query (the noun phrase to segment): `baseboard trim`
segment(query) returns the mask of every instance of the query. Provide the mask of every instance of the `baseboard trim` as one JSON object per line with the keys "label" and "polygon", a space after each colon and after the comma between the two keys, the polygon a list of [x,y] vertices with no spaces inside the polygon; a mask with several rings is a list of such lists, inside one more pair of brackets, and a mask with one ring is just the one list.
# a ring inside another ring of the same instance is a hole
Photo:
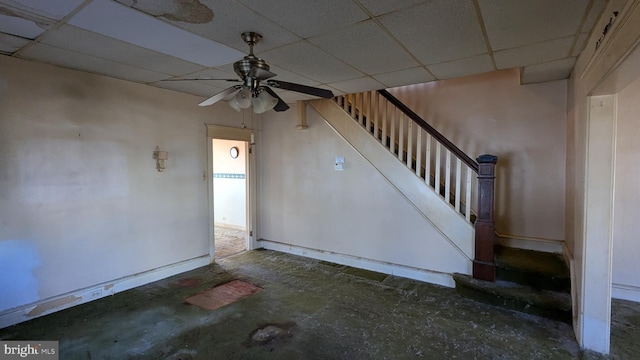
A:
{"label": "baseboard trim", "polygon": [[565,242],[561,240],[550,239],[529,237],[507,234],[503,234],[496,232],[497,241],[499,245],[507,247],[553,253],[563,253],[563,245]]}
{"label": "baseboard trim", "polygon": [[612,286],[612,298],[631,301],[636,302],[640,302],[640,287],[618,284],[614,283]]}
{"label": "baseboard trim", "polygon": [[315,259],[368,270],[411,279],[426,282],[451,288],[455,287],[455,283],[451,274],[439,272],[396,264],[369,259],[327,251],[287,244],[269,240],[262,239],[258,241],[262,248]]}
{"label": "baseboard trim", "polygon": [[4,312],[0,313],[0,328],[6,327],[75,306],[95,300],[156,281],[210,264],[210,259],[209,255],[205,255],[132,275],[118,279],[106,282],[53,297],[41,300],[35,303],[10,309]]}

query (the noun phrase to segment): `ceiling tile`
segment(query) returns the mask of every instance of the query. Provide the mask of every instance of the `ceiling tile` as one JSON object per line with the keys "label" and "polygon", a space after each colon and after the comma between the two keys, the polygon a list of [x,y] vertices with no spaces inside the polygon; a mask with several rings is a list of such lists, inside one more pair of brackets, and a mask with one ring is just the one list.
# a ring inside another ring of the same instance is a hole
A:
{"label": "ceiling tile", "polygon": [[525,66],[560,59],[567,57],[574,40],[574,36],[571,36],[554,40],[521,47],[494,52],[494,58],[498,69],[504,69]]}
{"label": "ceiling tile", "polygon": [[522,84],[551,81],[554,80],[565,79],[569,77],[575,63],[575,58],[569,58],[541,64],[533,65],[525,67],[522,76]]}
{"label": "ceiling tile", "polygon": [[182,82],[172,81],[168,82],[155,82],[148,85],[150,85],[158,87],[190,94],[205,97],[210,97],[223,90],[224,90],[224,87],[209,86],[206,82],[186,81]]}
{"label": "ceiling tile", "polygon": [[[310,37],[327,32],[356,23],[369,18],[367,14],[357,5],[352,1],[339,0],[329,1],[305,0],[279,0],[276,6],[273,2],[261,0],[239,0],[244,4],[257,12],[267,17],[287,29],[304,38]],[[306,16],[303,14],[313,14],[313,16]]]}
{"label": "ceiling tile", "polygon": [[478,0],[490,43],[493,51],[542,42],[575,34],[579,32],[579,26],[589,0],[574,0],[568,1],[546,0],[523,0],[519,1],[501,0]]}
{"label": "ceiling tile", "polygon": [[263,58],[268,62],[272,62],[287,70],[304,75],[306,77],[316,81],[334,82],[345,79],[351,79],[363,76],[363,74],[350,66],[312,45],[306,42],[299,42],[294,44],[289,45],[269,51],[263,54]]}
{"label": "ceiling tile", "polygon": [[382,89],[386,87],[379,82],[369,77],[361,77],[363,78],[354,79],[338,82],[328,84],[328,85],[345,93],[351,93]]}
{"label": "ceiling tile", "polygon": [[283,99],[286,103],[292,103],[299,100],[305,100],[318,99],[318,97],[314,97],[309,95],[296,92],[280,90],[275,90],[279,97]]}
{"label": "ceiling tile", "polygon": [[18,36],[29,39],[34,39],[44,32],[46,29],[37,25],[35,22],[19,17],[0,14],[0,32],[2,32]]}
{"label": "ceiling tile", "polygon": [[161,80],[166,77],[166,75],[110,61],[97,58],[44,44],[36,44],[22,51],[19,57],[33,60],[40,61],[63,67],[81,70],[136,82],[149,82]]}
{"label": "ceiling tile", "polygon": [[585,47],[587,39],[589,34],[587,33],[582,33],[584,34],[580,34],[577,40],[571,56],[576,57],[580,54]]}
{"label": "ceiling tile", "polygon": [[10,6],[14,6],[23,10],[53,19],[59,20],[67,15],[77,7],[82,4],[84,0],[54,0],[56,1],[48,0],[19,0],[19,2],[14,1],[0,0],[0,4],[5,4]]}
{"label": "ceiling tile", "polygon": [[430,74],[422,67],[414,67],[416,68],[407,69],[373,76],[373,78],[384,84],[388,88],[406,85],[426,82],[433,81],[435,78]]}
{"label": "ceiling tile", "polygon": [[392,1],[386,0],[359,0],[360,3],[370,12],[375,16],[377,16],[395,11],[402,9],[421,3],[425,2],[425,0],[396,0]]}
{"label": "ceiling tile", "polygon": [[57,47],[93,56],[166,74],[175,75],[203,70],[203,66],[189,62],[150,50],[132,45],[109,37],[71,26],[66,25],[46,33],[41,42]]}
{"label": "ceiling tile", "polygon": [[372,20],[359,23],[340,30],[325,34],[310,39],[308,40],[320,48],[366,73],[371,75],[413,67],[419,65],[415,60],[375,22]]}
{"label": "ceiling tile", "polygon": [[18,50],[29,43],[30,41],[27,39],[22,38],[3,33],[0,32],[0,51],[7,53],[12,53]]}
{"label": "ceiling tile", "polygon": [[236,1],[220,0],[208,0],[204,2],[213,12],[213,21],[199,23],[177,20],[173,13],[161,14],[161,10],[171,6],[176,7],[178,3],[188,7],[189,2],[177,2],[173,0],[140,0],[132,1],[118,0],[122,3],[126,3],[141,11],[155,16],[176,26],[199,35],[219,42],[248,54],[248,48],[241,37],[242,32],[251,31],[259,33],[264,36],[254,50],[257,55],[264,51],[301,40],[301,38],[265,17]]}
{"label": "ceiling tile", "polygon": [[78,27],[152,50],[205,66],[215,66],[232,62],[244,55],[238,51],[216,42],[190,33],[147,15],[118,3],[105,0],[94,0],[70,19],[69,23]]}
{"label": "ceiling tile", "polygon": [[481,73],[489,72],[495,70],[491,62],[491,58],[486,54],[477,56],[428,66],[428,69],[439,79],[447,79],[466,76]]}
{"label": "ceiling tile", "polygon": [[320,83],[311,79],[307,78],[303,76],[284,69],[277,66],[271,66],[270,70],[277,75],[273,79],[301,84],[311,86],[315,86],[320,85]]}
{"label": "ceiling tile", "polygon": [[608,0],[592,0],[593,4],[585,21],[580,32],[589,33],[595,24],[596,21],[604,10]]}
{"label": "ceiling tile", "polygon": [[436,0],[425,4],[396,12],[380,17],[382,24],[398,39],[424,64],[431,64],[478,55],[486,52],[486,48],[475,10],[471,1],[455,0]]}
{"label": "ceiling tile", "polygon": [[[178,76],[181,78],[211,79],[239,79],[237,75],[233,71],[229,72],[220,70],[216,68],[208,68],[196,72],[190,73],[185,73]],[[220,82],[212,80],[213,81],[203,81],[203,83],[213,86],[225,88],[229,86],[226,85],[231,83],[229,82]]]}

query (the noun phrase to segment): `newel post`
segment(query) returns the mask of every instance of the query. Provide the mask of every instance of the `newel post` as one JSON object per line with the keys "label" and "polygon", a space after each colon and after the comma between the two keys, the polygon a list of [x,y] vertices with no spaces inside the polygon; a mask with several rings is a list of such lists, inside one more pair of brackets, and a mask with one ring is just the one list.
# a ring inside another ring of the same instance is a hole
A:
{"label": "newel post", "polygon": [[473,261],[473,278],[488,281],[495,281],[496,274],[494,256],[495,223],[494,222],[494,191],[495,169],[497,161],[497,156],[487,154],[480,156],[476,159],[479,165],[478,172],[478,215],[475,224],[475,257]]}

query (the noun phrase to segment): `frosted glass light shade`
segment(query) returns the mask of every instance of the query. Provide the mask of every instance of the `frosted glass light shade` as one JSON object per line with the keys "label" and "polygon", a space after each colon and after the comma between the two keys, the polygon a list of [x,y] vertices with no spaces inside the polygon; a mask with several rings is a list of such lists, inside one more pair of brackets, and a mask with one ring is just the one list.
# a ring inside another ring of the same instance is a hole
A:
{"label": "frosted glass light shade", "polygon": [[254,113],[259,114],[263,113],[274,108],[278,102],[278,99],[272,96],[266,91],[261,91],[257,97],[252,98],[253,108]]}
{"label": "frosted glass light shade", "polygon": [[247,88],[244,88],[238,92],[231,101],[235,101],[235,104],[240,108],[245,109],[250,107],[252,103],[251,100],[251,90]]}

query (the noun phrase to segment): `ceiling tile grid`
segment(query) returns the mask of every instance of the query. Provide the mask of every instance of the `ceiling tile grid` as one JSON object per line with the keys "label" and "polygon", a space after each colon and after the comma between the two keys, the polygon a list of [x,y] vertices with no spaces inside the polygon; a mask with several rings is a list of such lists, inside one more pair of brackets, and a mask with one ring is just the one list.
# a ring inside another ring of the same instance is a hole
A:
{"label": "ceiling tile grid", "polygon": [[29,40],[24,38],[0,32],[0,53],[5,53],[10,54],[18,50],[26,45],[30,42]]}
{"label": "ceiling tile grid", "polygon": [[573,35],[566,37],[554,40],[494,52],[494,58],[498,69],[505,69],[530,65],[565,58],[569,55],[570,50],[575,38]]}
{"label": "ceiling tile grid", "polygon": [[263,53],[261,57],[280,66],[285,69],[291,71],[301,74],[305,74],[305,76],[320,83],[327,83],[356,78],[361,77],[363,73],[309,43],[305,41],[301,41],[275,49]]}
{"label": "ceiling tile grid", "polygon": [[[237,50],[245,52],[248,48],[239,35],[246,31],[257,32],[265,36],[256,47],[256,53],[302,40],[301,38],[288,30],[237,1],[221,0],[208,0],[201,2],[211,9],[213,17],[211,21],[203,23],[180,16],[176,18],[175,14],[170,14],[155,16],[160,20],[167,22],[175,26],[198,35],[224,44]],[[184,7],[190,8],[190,2],[183,2],[148,0],[118,0],[122,3],[128,3],[135,9],[150,14],[158,13],[158,7],[167,3],[175,4],[179,3]],[[181,10],[180,15],[185,11]]]}
{"label": "ceiling tile grid", "polygon": [[439,79],[449,79],[493,71],[494,69],[490,56],[486,54],[476,56],[432,65],[428,66],[429,71]]}
{"label": "ceiling tile grid", "polygon": [[436,0],[421,5],[382,16],[378,20],[424,65],[433,64],[478,55],[486,52],[486,47],[476,13],[471,1],[457,0]]}
{"label": "ceiling tile grid", "polygon": [[169,75],[178,75],[203,70],[204,66],[183,60],[137,46],[69,25],[63,25],[57,29],[49,32],[41,39],[41,43],[112,61]]}
{"label": "ceiling tile grid", "polygon": [[412,57],[381,28],[372,20],[356,24],[345,29],[310,38],[309,41],[328,53],[340,59],[367,74],[377,74],[409,68],[419,65]]}
{"label": "ceiling tile grid", "polygon": [[495,51],[537,43],[580,33],[579,28],[589,0],[573,0],[569,1],[547,0],[525,1],[499,0],[478,0],[479,5],[492,49]]}
{"label": "ceiling tile grid", "polygon": [[[203,96],[228,87],[229,83],[212,81],[158,82],[170,78],[237,78],[232,65],[248,53],[248,47],[239,34],[246,31],[260,32],[264,36],[254,49],[256,55],[266,60],[277,79],[310,86],[331,87],[336,93],[364,91],[451,78],[509,68],[522,68],[522,83],[556,80],[568,77],[594,25],[604,9],[608,0],[395,0],[282,0],[276,3],[258,0],[0,0],[0,54],[33,60]],[[289,101],[310,96],[277,89]]]}
{"label": "ceiling tile grid", "polygon": [[45,44],[37,44],[28,48],[22,53],[22,57],[27,59],[40,61],[64,67],[113,77],[126,80],[143,83],[157,81],[166,78],[166,75],[126,65],[63,49],[58,48]]}
{"label": "ceiling tile grid", "polygon": [[386,88],[396,87],[409,84],[423,83],[435,80],[435,77],[427,71],[423,66],[381,74],[373,76],[374,79],[385,85]]}
{"label": "ceiling tile grid", "polygon": [[533,65],[525,67],[521,76],[523,83],[532,83],[549,81],[567,78],[570,74],[575,62],[576,58],[567,58],[546,63]]}
{"label": "ceiling tile grid", "polygon": [[277,5],[270,1],[258,0],[238,0],[243,4],[279,24],[283,27],[295,33],[303,38],[307,38],[333,30],[345,27],[359,22],[370,18],[355,2],[342,0],[326,0],[322,1],[312,0],[279,0]]}

